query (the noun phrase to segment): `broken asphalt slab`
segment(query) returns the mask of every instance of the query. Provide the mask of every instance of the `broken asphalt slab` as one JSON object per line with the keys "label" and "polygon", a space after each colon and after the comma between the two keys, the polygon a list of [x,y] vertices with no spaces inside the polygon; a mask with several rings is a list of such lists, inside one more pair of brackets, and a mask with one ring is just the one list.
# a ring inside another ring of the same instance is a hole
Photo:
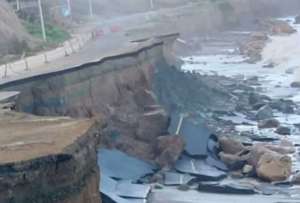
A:
{"label": "broken asphalt slab", "polygon": [[118,181],[111,178],[104,174],[101,174],[100,186],[100,190],[101,192],[105,197],[105,199],[109,199],[109,202],[122,203],[140,203],[145,202],[150,192],[151,188],[149,185],[144,185],[134,184],[129,181]]}
{"label": "broken asphalt slab", "polygon": [[164,175],[164,185],[168,186],[172,186],[185,185],[189,183],[197,177],[193,176],[192,176],[188,174],[184,174],[175,172],[165,172]]}
{"label": "broken asphalt slab", "polygon": [[116,188],[116,194],[121,197],[128,198],[142,199],[146,199],[148,196],[151,190],[151,186],[147,185],[138,184],[134,184],[129,181],[119,181]]}
{"label": "broken asphalt slab", "polygon": [[176,162],[175,167],[175,169],[180,172],[189,174],[197,176],[198,180],[201,181],[216,181],[224,179],[227,175],[225,172],[220,170],[215,167],[210,165],[204,160],[198,159],[194,159],[187,156],[183,156]]}
{"label": "broken asphalt slab", "polygon": [[225,194],[244,194],[246,195],[255,194],[256,192],[254,187],[246,186],[241,184],[235,183],[209,182],[203,182],[199,184],[198,190],[206,192],[218,193]]}
{"label": "broken asphalt slab", "polygon": [[191,118],[183,118],[179,114],[175,114],[171,116],[171,121],[169,129],[169,133],[175,135],[173,134],[178,134],[183,137],[184,140],[186,144],[185,150],[190,156],[205,157],[207,156],[208,152],[208,142],[211,135],[211,133],[207,127],[203,124],[196,122],[196,120]]}
{"label": "broken asphalt slab", "polygon": [[109,177],[122,180],[129,180],[136,181],[145,176],[153,173],[157,168],[157,167],[149,163],[130,156],[120,151],[116,150],[100,149],[98,153],[98,162],[101,172],[101,173],[105,174]]}

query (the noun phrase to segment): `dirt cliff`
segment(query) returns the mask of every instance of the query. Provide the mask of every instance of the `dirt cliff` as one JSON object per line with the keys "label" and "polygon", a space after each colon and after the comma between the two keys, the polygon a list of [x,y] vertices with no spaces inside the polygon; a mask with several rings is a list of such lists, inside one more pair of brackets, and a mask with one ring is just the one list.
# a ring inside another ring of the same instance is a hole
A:
{"label": "dirt cliff", "polygon": [[1,142],[0,175],[1,179],[0,184],[0,202],[7,203],[30,203],[34,202],[41,203],[98,203],[100,202],[98,181],[99,181],[96,152],[96,147],[99,137],[96,126],[92,120],[76,120],[68,118],[42,117],[33,116],[25,114],[1,110],[1,134],[0,138]]}

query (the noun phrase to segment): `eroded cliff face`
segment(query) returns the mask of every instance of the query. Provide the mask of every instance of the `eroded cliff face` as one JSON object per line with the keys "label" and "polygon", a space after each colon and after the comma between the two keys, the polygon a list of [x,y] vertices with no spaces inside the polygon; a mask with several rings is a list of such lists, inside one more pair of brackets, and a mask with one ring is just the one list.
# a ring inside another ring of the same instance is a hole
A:
{"label": "eroded cliff face", "polygon": [[101,144],[110,147],[115,147],[132,155],[149,160],[154,160],[156,155],[154,148],[157,136],[166,135],[169,120],[166,112],[158,103],[155,95],[152,91],[152,81],[154,72],[158,69],[168,66],[172,59],[172,54],[165,54],[178,35],[171,35],[162,40],[166,41],[164,42],[160,39],[144,42],[136,50],[105,58],[99,61],[77,67],[63,71],[34,77],[11,83],[2,86],[2,90],[12,90],[21,92],[16,103],[16,107],[18,111],[30,113],[42,116],[70,116],[76,118],[101,118],[105,120],[107,125],[103,132]]}

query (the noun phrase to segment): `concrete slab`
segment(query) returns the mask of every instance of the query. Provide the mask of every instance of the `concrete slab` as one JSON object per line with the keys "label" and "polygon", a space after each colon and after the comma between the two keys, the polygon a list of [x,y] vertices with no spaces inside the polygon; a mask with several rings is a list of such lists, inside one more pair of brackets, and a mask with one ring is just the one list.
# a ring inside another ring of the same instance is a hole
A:
{"label": "concrete slab", "polygon": [[180,172],[189,174],[194,175],[198,177],[199,181],[215,181],[220,180],[226,177],[226,173],[214,167],[207,164],[205,160],[195,159],[185,156],[183,156],[176,162],[175,169]]}
{"label": "concrete slab", "polygon": [[124,180],[129,180],[136,181],[141,178],[149,174],[152,174],[156,168],[154,165],[130,156],[122,152],[117,150],[101,149],[98,153],[98,162],[101,172],[109,177]]}

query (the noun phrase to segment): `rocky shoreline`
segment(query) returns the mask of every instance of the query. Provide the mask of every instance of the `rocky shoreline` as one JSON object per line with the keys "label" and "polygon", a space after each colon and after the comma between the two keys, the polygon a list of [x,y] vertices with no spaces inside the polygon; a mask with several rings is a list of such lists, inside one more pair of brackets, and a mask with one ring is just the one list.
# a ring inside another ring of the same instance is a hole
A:
{"label": "rocky shoreline", "polygon": [[[272,95],[282,87],[274,84],[278,79],[277,74],[282,74],[278,71],[272,71],[280,64],[274,64],[266,66],[260,62],[248,66],[244,58],[232,55],[212,56],[196,57],[185,57],[186,63],[182,69],[199,78],[216,78],[212,84],[223,85],[236,104],[233,109],[228,109],[228,101],[220,97],[226,106],[224,111],[212,111],[204,116],[206,121],[218,138],[216,143],[217,149],[214,153],[229,169],[228,177],[224,179],[223,174],[219,173],[218,179],[209,182],[198,180],[189,184],[185,182],[188,186],[184,187],[184,191],[199,190],[203,192],[235,194],[232,198],[240,201],[245,198],[238,196],[242,194],[262,194],[262,196],[254,195],[248,198],[261,202],[274,202],[286,195],[285,201],[297,201],[297,190],[299,182],[299,145],[297,121],[299,110],[298,102],[286,97]],[[165,189],[155,191],[153,202],[167,200],[163,195],[175,194],[176,189]],[[192,201],[196,198],[201,199],[200,195],[188,192],[190,196],[186,196],[181,191],[182,199],[177,196],[176,201],[186,202],[182,198]],[[260,39],[263,43],[256,53],[260,54],[264,48],[265,41],[269,38],[264,34],[253,34],[252,38]],[[190,162],[197,167],[200,158],[191,158]],[[214,202],[213,198],[206,194],[207,198],[206,202]],[[212,162],[220,169],[225,170],[221,167],[220,162]],[[222,196],[225,202],[231,202],[227,196]],[[293,81],[289,79],[290,83],[283,87],[293,89],[289,86]],[[241,71],[243,67],[253,70]],[[211,178],[217,174],[211,173]],[[264,68],[271,69],[265,72]],[[286,70],[283,74],[289,74]],[[210,141],[207,146],[211,147]],[[182,190],[182,186],[177,188]],[[188,174],[196,175],[190,172]],[[288,30],[296,30],[293,28]]]}

